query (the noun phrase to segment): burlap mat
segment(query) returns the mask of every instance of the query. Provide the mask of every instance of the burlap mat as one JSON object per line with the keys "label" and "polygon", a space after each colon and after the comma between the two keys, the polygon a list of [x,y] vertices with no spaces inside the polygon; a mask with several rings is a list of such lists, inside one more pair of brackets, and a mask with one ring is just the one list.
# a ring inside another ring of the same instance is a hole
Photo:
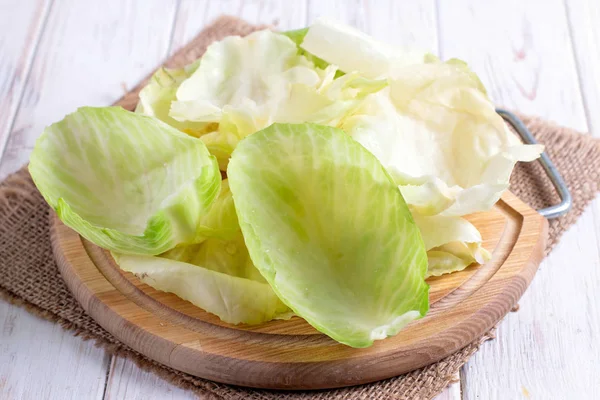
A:
{"label": "burlap mat", "polygon": [[[401,376],[372,384],[335,390],[306,392],[281,392],[240,388],[211,382],[170,369],[144,357],[121,343],[86,314],[64,284],[55,264],[50,244],[48,224],[48,207],[34,186],[27,171],[23,168],[0,184],[0,295],[13,303],[25,306],[30,312],[57,323],[86,339],[93,339],[110,353],[131,359],[142,368],[152,371],[171,383],[193,390],[202,398],[211,399],[418,399],[432,398],[446,387],[460,368],[479,347],[482,342],[492,337],[492,333],[487,334],[458,352],[437,363]],[[573,196],[574,208],[567,216],[550,221],[548,252],[553,248],[562,234],[578,217],[599,190],[600,176],[600,141],[538,119],[522,117],[537,140],[546,145],[547,151],[566,181]],[[556,203],[558,198],[539,165],[535,163],[518,166],[511,181],[511,190],[534,208],[539,208]],[[208,27],[190,44],[169,61],[170,66],[182,64],[199,56],[211,41],[233,34],[246,34],[257,28],[235,18],[223,17]],[[129,108],[136,103],[136,94],[129,94],[121,104]]]}

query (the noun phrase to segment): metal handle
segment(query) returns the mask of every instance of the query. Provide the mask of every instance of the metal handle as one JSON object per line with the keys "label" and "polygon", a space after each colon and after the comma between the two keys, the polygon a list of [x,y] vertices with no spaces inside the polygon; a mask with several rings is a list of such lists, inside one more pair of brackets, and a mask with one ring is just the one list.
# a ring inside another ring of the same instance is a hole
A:
{"label": "metal handle", "polygon": [[[543,152],[539,160],[546,173],[557,191],[561,200],[560,204],[537,210],[542,216],[549,219],[556,218],[565,214],[572,208],[572,197],[564,181],[558,171],[545,152]],[[516,115],[503,109],[496,109],[497,113],[512,126],[526,144],[537,144],[537,142],[525,125]]]}

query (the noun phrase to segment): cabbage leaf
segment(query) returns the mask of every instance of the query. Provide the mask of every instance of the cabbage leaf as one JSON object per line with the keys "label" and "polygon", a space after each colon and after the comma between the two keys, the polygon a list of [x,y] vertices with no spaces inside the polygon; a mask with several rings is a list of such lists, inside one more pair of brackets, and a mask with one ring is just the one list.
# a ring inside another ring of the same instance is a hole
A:
{"label": "cabbage leaf", "polygon": [[[305,37],[308,32],[309,28],[305,28],[294,30],[282,32],[281,34],[291,39],[295,43],[298,48],[299,54],[304,56],[310,61],[317,67],[323,69],[330,65],[329,63],[320,58],[315,56],[301,48],[301,45]],[[343,72],[339,71],[339,75],[343,74]]]}
{"label": "cabbage leaf", "polygon": [[199,237],[209,238],[232,239],[240,230],[236,212],[228,181],[229,180],[225,179],[221,182],[221,186],[219,194],[206,214],[201,218],[197,232]]}
{"label": "cabbage leaf", "polygon": [[193,242],[197,237],[200,224],[219,192],[221,178],[216,161],[209,153],[202,142],[179,131],[156,119],[127,111],[119,107],[92,108],[84,107],[46,128],[37,141],[30,160],[29,170],[38,189],[63,222],[93,243],[110,250],[130,254],[159,254],[181,243]]}
{"label": "cabbage leaf", "polygon": [[356,29],[331,19],[325,18],[318,18],[308,29],[304,35],[296,34],[296,41],[302,39],[300,47],[310,54],[336,66],[345,73],[358,72],[365,78],[378,79],[389,77],[394,69],[402,65],[423,63],[429,56],[425,53],[420,51],[404,49],[376,40],[370,36]]}
{"label": "cabbage leaf", "polygon": [[443,274],[459,271],[474,263],[483,264],[491,258],[491,254],[482,247],[482,239],[478,230],[468,221],[462,217],[432,216],[424,216],[413,212],[414,219],[421,233],[427,251],[428,261],[427,277],[432,276],[439,276]]}
{"label": "cabbage leaf", "polygon": [[409,322],[425,315],[428,309],[428,286],[424,280],[427,268],[426,252],[418,229],[397,187],[376,158],[341,130],[314,124],[275,124],[242,140],[234,151],[227,171],[240,225],[253,262],[283,302],[317,329],[342,343],[355,347],[368,347],[376,340],[394,335]]}
{"label": "cabbage leaf", "polygon": [[284,35],[268,31],[259,31],[245,37],[229,37],[210,46],[203,57],[197,70],[180,84],[175,99],[171,104],[170,116],[181,123],[218,123],[218,128],[200,137],[213,155],[217,157],[221,170],[225,170],[231,153],[243,138],[276,122],[295,123],[311,122],[330,125],[336,125],[359,106],[367,95],[378,91],[387,86],[387,80],[368,79],[356,73],[339,76],[337,66],[327,66],[323,69],[315,66],[311,60],[300,54],[294,41]]}
{"label": "cabbage leaf", "polygon": [[219,195],[206,215],[202,218],[199,232],[198,243],[180,245],[158,256],[128,255],[113,253],[113,257],[122,269],[133,273],[143,282],[159,290],[172,293],[217,316],[223,321],[234,324],[257,324],[277,318],[288,318],[292,315],[291,310],[280,301],[264,278],[252,263],[240,229],[227,179],[222,181]]}
{"label": "cabbage leaf", "polygon": [[485,89],[476,74],[462,61],[454,59],[444,62],[429,54],[401,49],[379,41],[353,28],[328,19],[319,19],[305,31],[292,34],[302,49],[347,73],[358,74],[364,78],[389,80],[389,88],[374,92],[349,117],[339,121],[337,125],[349,133],[379,159],[401,188],[405,199],[412,209],[424,215],[460,216],[479,211],[489,210],[507,188],[510,175],[516,162],[535,160],[544,149],[539,145],[523,145],[510,131],[488,98]]}
{"label": "cabbage leaf", "polygon": [[342,128],[373,153],[384,165],[400,187],[405,199],[412,209],[423,215],[433,215],[460,216],[490,209],[508,187],[510,175],[516,162],[535,160],[543,150],[543,145],[522,145],[499,116],[472,72],[464,64],[453,61],[445,63],[431,63],[406,67],[396,70],[397,74],[390,84],[390,88],[370,96],[359,111],[345,120]]}
{"label": "cabbage leaf", "polygon": [[319,77],[312,64],[305,57],[298,55],[295,43],[287,37],[264,29],[244,37],[231,36],[210,45],[205,53],[197,70],[179,86],[176,95],[176,101],[172,102],[170,116],[181,121],[219,122],[228,108],[245,110],[256,118],[259,125],[266,126],[271,122],[267,121],[279,103],[287,97],[289,85],[295,83],[314,85],[318,83]]}
{"label": "cabbage leaf", "polygon": [[190,135],[197,137],[216,129],[215,124],[203,122],[187,121],[179,121],[169,116],[171,104],[176,98],[176,92],[182,82],[191,76],[192,73],[197,69],[199,64],[199,60],[183,68],[177,69],[159,68],[152,76],[149,81],[139,94],[139,100],[135,112],[155,117],[172,126]]}
{"label": "cabbage leaf", "polygon": [[240,232],[235,238],[229,240],[209,239],[199,244],[179,246],[159,256],[125,255],[112,253],[115,260],[122,269],[136,275],[141,281],[158,290],[172,293],[217,316],[223,321],[234,324],[257,324],[277,318],[286,318],[290,316],[290,309],[282,303],[252,263]]}

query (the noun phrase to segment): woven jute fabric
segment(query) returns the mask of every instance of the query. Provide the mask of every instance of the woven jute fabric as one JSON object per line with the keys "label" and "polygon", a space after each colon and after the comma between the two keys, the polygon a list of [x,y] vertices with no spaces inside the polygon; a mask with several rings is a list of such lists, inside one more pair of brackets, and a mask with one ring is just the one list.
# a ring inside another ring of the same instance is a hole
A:
{"label": "woven jute fabric", "polygon": [[[195,391],[203,399],[286,399],[290,400],[311,399],[430,399],[446,387],[460,368],[478,349],[482,342],[493,337],[493,332],[488,333],[456,353],[437,363],[401,376],[372,384],[334,390],[320,391],[288,392],[246,389],[203,380],[158,364],[125,346],[88,316],[68,290],[55,264],[51,248],[48,222],[49,210],[24,167],[0,184],[0,295],[9,301],[23,306],[37,315],[60,324],[83,338],[95,340],[97,344],[113,354],[131,359],[142,368],[154,372],[169,382]],[[521,116],[538,141],[546,145],[546,150],[567,183],[574,199],[572,212],[563,217],[550,221],[548,252],[555,246],[563,232],[575,221],[600,188],[600,141],[539,119]],[[539,163],[519,164],[511,180],[511,191],[535,208],[545,207],[560,201]],[[233,18],[223,17],[212,24],[167,63],[171,66],[177,66],[191,61],[201,55],[209,43],[229,35],[244,35],[258,28]],[[137,101],[137,90],[118,103],[131,109]]]}

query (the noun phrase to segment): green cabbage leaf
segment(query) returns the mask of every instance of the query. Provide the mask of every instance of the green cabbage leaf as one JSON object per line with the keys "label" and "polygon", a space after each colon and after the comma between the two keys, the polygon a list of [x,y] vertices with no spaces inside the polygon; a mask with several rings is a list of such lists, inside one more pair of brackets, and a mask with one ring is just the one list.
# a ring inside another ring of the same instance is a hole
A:
{"label": "green cabbage leaf", "polygon": [[227,172],[240,224],[251,258],[258,269],[282,301],[314,327],[338,341],[354,347],[368,347],[376,340],[394,335],[409,322],[424,315],[428,309],[428,286],[424,280],[427,269],[426,251],[418,229],[396,185],[375,157],[341,130],[314,124],[275,124],[242,140],[233,153]]}
{"label": "green cabbage leaf", "polygon": [[29,171],[38,189],[63,222],[93,243],[113,251],[130,254],[160,254],[182,243],[192,243],[197,240],[201,223],[220,191],[221,177],[216,161],[201,141],[182,133],[157,119],[126,111],[119,107],[92,108],[84,107],[46,128],[38,139],[30,159]]}
{"label": "green cabbage leaf", "polygon": [[235,324],[258,324],[277,318],[290,318],[291,310],[283,304],[252,263],[239,230],[236,236],[228,240],[212,238],[198,244],[179,246],[159,256],[128,255],[112,253],[121,269],[135,274],[141,281],[158,290],[170,292],[215,315],[225,322]]}

